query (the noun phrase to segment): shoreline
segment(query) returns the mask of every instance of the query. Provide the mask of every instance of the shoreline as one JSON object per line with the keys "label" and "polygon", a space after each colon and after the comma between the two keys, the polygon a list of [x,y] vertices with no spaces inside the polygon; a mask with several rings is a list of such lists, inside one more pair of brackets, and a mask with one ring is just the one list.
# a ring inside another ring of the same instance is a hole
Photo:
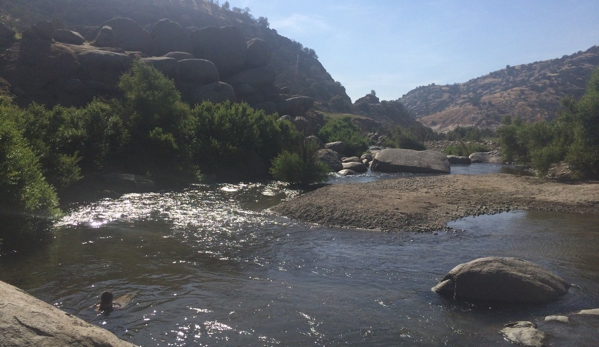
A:
{"label": "shoreline", "polygon": [[275,206],[271,210],[286,217],[323,226],[388,231],[430,232],[449,228],[446,223],[470,216],[487,215],[516,210],[528,210],[568,212],[599,215],[599,181],[584,181],[563,183],[552,180],[506,174],[489,174],[487,175],[449,175],[402,178],[374,182],[326,186]]}

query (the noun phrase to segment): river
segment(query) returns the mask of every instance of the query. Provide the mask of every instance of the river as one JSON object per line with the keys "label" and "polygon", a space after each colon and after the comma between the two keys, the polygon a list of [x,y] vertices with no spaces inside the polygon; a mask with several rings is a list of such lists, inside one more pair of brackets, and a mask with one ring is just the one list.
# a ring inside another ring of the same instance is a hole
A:
{"label": "river", "polygon": [[[273,184],[194,185],[180,192],[129,194],[115,200],[107,199],[74,207],[55,227],[55,239],[41,250],[25,256],[3,259],[0,263],[0,278],[65,311],[109,330],[121,338],[143,346],[512,346],[498,332],[505,323],[516,320],[542,321],[544,315],[567,314],[577,310],[599,307],[599,219],[595,216],[518,211],[451,222],[452,231],[427,234],[390,233],[325,228],[296,222],[268,213],[267,208],[298,193]],[[558,301],[539,305],[501,306],[447,301],[430,290],[455,265],[483,256],[515,256],[535,262],[574,284],[569,293]],[[599,322],[591,321],[549,338],[553,346],[595,346]],[[116,297],[134,292],[134,300],[123,309],[104,316],[90,309],[104,290],[112,290]]]}

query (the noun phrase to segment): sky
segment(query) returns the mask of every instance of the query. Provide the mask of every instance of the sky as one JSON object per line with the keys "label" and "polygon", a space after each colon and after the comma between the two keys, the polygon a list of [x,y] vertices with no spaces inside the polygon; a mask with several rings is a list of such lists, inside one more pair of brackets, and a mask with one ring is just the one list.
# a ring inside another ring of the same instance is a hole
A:
{"label": "sky", "polygon": [[599,0],[228,0],[231,7],[248,8],[254,17],[267,17],[271,28],[283,35],[315,50],[319,60],[335,80],[342,84],[353,101],[373,91],[382,100],[395,100],[416,87],[425,85],[461,83],[506,67],[561,57],[599,45]]}

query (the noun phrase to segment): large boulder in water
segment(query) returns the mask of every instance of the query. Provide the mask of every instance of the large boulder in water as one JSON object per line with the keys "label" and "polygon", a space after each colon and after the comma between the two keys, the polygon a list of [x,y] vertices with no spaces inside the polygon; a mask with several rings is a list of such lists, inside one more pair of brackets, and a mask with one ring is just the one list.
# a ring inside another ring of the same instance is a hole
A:
{"label": "large boulder in water", "polygon": [[153,25],[150,35],[151,37],[153,55],[160,56],[170,52],[181,51],[186,52],[190,51],[189,37],[178,23],[167,19],[162,19]]}
{"label": "large boulder in water", "polygon": [[86,322],[80,319],[38,299],[11,285],[0,282],[0,333],[2,337],[1,346],[53,346],[92,347],[96,346],[113,347],[135,347],[131,343],[121,340],[110,332],[95,325]]}
{"label": "large boulder in water", "polygon": [[458,299],[480,300],[514,302],[542,302],[555,299],[567,293],[570,286],[566,281],[531,262],[520,259],[508,257],[488,257],[477,259],[467,263],[461,264],[452,269],[432,290],[442,295]]}
{"label": "large boulder in water", "polygon": [[405,172],[418,173],[450,173],[450,165],[446,155],[440,152],[434,151],[418,151],[407,149],[400,149],[391,148],[378,151],[371,164],[371,171],[391,173]]}
{"label": "large boulder in water", "polygon": [[205,59],[213,62],[222,76],[229,76],[243,69],[245,63],[247,48],[247,43],[241,28],[232,26],[218,27],[206,27],[195,31],[190,34],[190,40],[192,52],[196,58]]}
{"label": "large boulder in water", "polygon": [[348,169],[358,173],[363,173],[367,172],[368,169],[367,166],[360,162],[344,162],[343,164],[342,162],[343,168],[344,169]]}

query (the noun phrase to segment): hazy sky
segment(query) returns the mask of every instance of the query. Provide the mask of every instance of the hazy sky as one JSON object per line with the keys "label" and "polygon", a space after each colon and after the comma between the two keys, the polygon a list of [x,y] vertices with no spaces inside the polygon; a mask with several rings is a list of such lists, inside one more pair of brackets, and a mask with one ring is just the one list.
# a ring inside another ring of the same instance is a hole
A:
{"label": "hazy sky", "polygon": [[513,65],[561,57],[599,44],[599,0],[360,0],[229,0],[231,7],[248,8],[254,17],[264,16],[268,18],[271,28],[276,29],[279,34],[295,40],[316,51],[320,61],[334,79],[342,83],[353,101],[374,89],[378,97],[385,100],[395,100],[416,87],[432,83],[441,84],[459,83]]}

